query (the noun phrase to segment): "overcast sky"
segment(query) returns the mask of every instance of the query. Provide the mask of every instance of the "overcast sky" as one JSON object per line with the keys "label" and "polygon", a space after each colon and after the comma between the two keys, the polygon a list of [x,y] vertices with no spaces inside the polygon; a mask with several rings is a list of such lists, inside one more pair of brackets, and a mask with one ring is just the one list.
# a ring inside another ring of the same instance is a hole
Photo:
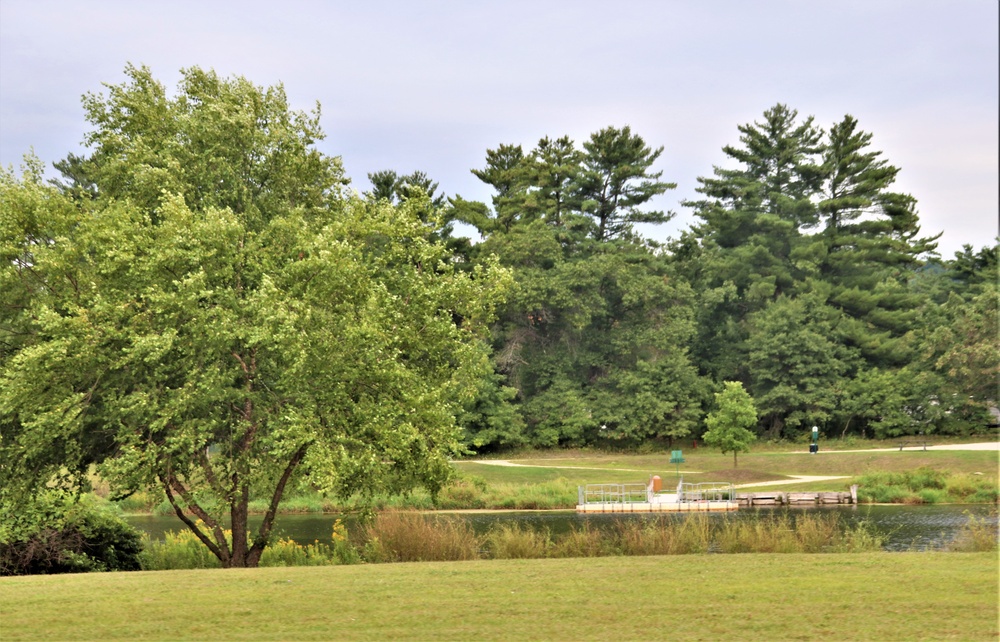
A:
{"label": "overcast sky", "polygon": [[998,2],[994,0],[817,0],[607,1],[294,1],[187,2],[0,0],[0,163],[17,165],[30,147],[47,164],[77,151],[86,130],[79,96],[122,81],[125,63],[145,64],[172,90],[183,67],[197,66],[245,76],[260,85],[283,83],[295,109],[309,109],[319,100],[327,139],[319,144],[324,153],[341,156],[357,190],[368,190],[367,173],[381,169],[424,170],[449,194],[489,202],[491,192],[468,171],[484,166],[485,151],[502,143],[521,143],[529,151],[540,137],[568,135],[579,142],[602,127],[629,125],[653,147],[666,148],[656,168],[678,186],[655,204],[678,213],[676,220],[646,234],[661,240],[690,225],[693,216],[678,203],[695,195],[696,180],[724,161],[722,146],[738,143],[737,125],[760,119],[764,110],[781,101],[826,127],[852,113],[888,161],[901,168],[896,188],[917,197],[924,234],[943,233],[938,250],[948,258],[964,244],[991,245],[998,232]]}

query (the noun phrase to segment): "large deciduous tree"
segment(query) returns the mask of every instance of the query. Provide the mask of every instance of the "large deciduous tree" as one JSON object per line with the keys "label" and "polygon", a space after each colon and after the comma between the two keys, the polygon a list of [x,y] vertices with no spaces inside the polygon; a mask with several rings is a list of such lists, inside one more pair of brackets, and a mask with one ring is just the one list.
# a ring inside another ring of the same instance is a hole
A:
{"label": "large deciduous tree", "polygon": [[[485,259],[476,270],[460,272],[449,266],[447,249],[429,239],[426,197],[415,196],[399,206],[342,196],[340,163],[315,151],[319,114],[290,111],[281,87],[259,88],[241,78],[225,79],[198,69],[185,70],[178,94],[171,98],[146,68],[127,68],[128,81],[84,100],[92,130],[86,176],[94,185],[95,198],[74,199],[42,184],[37,168],[19,179],[7,171],[0,178],[2,253],[0,275],[0,485],[7,496],[57,482],[80,485],[91,463],[119,495],[159,486],[180,518],[227,568],[257,565],[284,491],[300,475],[327,491],[342,493],[406,490],[419,483],[435,490],[449,475],[447,460],[461,437],[454,418],[490,370],[483,332],[509,277]],[[259,529],[249,532],[247,514],[250,496],[265,497],[268,508]]]}

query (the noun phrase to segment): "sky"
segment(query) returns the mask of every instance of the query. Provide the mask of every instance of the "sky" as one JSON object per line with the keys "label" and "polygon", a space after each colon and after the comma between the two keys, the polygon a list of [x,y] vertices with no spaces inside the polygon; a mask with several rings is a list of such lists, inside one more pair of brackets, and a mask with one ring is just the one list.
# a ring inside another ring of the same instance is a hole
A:
{"label": "sky", "polygon": [[782,102],[826,129],[849,113],[873,136],[872,147],[901,170],[894,189],[917,197],[923,235],[941,234],[938,252],[948,259],[965,244],[978,248],[992,244],[998,233],[998,113],[1000,42],[997,0],[684,0],[634,1],[503,0],[227,1],[0,0],[0,164],[17,166],[30,149],[47,164],[79,152],[87,129],[80,96],[123,81],[125,64],[147,65],[169,89],[175,88],[182,68],[197,66],[228,76],[241,75],[264,87],[282,82],[294,109],[310,110],[320,102],[326,139],[317,145],[325,154],[341,156],[355,190],[368,190],[367,173],[385,169],[406,173],[421,169],[439,183],[439,192],[489,202],[492,191],[469,172],[485,166],[486,150],[510,142],[531,150],[540,137],[570,135],[578,144],[603,127],[626,125],[663,153],[654,168],[679,186],[653,201],[654,208],[677,213],[670,223],[641,231],[657,241],[676,236],[696,220],[682,202],[695,196],[698,176],[710,176],[714,165],[729,166],[721,148],[739,144],[738,125],[761,120],[765,109]]}

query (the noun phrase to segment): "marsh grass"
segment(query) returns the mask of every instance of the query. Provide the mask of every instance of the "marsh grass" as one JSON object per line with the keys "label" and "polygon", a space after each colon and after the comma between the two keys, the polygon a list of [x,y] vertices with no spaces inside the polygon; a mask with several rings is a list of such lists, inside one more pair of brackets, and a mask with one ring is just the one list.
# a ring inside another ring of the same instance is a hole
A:
{"label": "marsh grass", "polygon": [[989,516],[978,516],[967,513],[968,520],[948,547],[949,551],[964,552],[996,552],[998,548],[998,540],[1000,536],[997,523],[997,512],[995,508]]}
{"label": "marsh grass", "polygon": [[552,539],[548,530],[537,530],[515,523],[513,524],[499,524],[490,529],[482,539],[483,548],[487,557],[495,559],[533,559],[549,557],[552,546]]}
{"label": "marsh grass", "polygon": [[366,528],[362,554],[368,562],[447,560],[464,560],[482,558],[509,559],[574,557],[669,555],[708,553],[801,553],[878,551],[884,540],[864,522],[851,526],[836,513],[817,515],[804,514],[792,517],[787,514],[758,516],[748,519],[725,518],[715,521],[704,514],[690,514],[679,520],[666,515],[652,519],[619,521],[610,530],[600,531],[586,525],[558,536],[518,524],[501,524],[478,536],[462,521],[405,512],[388,512],[380,515]]}
{"label": "marsh grass", "polygon": [[480,542],[471,528],[463,521],[445,518],[427,518],[422,513],[401,511],[386,511],[379,514],[364,529],[364,557],[370,562],[450,561],[480,559]]}

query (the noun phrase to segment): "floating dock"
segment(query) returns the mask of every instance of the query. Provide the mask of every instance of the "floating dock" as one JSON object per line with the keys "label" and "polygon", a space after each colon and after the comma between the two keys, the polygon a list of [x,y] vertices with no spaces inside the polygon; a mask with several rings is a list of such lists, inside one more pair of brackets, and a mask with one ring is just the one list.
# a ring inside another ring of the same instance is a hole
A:
{"label": "floating dock", "polygon": [[738,510],[739,504],[733,484],[725,482],[713,482],[694,484],[679,483],[675,493],[660,492],[659,478],[655,477],[647,484],[594,484],[578,487],[578,503],[575,511],[582,513],[644,513],[667,512],[709,512]]}
{"label": "floating dock", "polygon": [[852,486],[849,492],[781,492],[773,491],[736,493],[733,483],[713,482],[694,484],[679,483],[675,492],[661,492],[659,477],[655,477],[647,484],[594,484],[578,487],[578,501],[576,511],[582,513],[630,513],[731,511],[739,508],[774,505],[795,506],[857,504],[857,485]]}

